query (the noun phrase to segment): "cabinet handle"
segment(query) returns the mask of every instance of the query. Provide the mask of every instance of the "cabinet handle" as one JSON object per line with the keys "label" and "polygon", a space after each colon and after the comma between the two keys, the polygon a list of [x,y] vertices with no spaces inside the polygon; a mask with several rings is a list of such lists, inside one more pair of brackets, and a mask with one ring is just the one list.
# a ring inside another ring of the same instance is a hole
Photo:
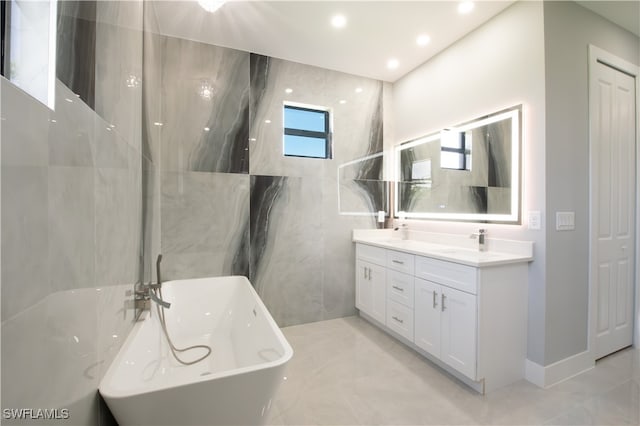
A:
{"label": "cabinet handle", "polygon": [[445,306],[445,302],[446,296],[443,294],[441,294],[441,311],[444,312],[446,308]]}
{"label": "cabinet handle", "polygon": [[402,261],[396,260],[392,260],[392,262],[397,264],[404,265],[404,262]]}
{"label": "cabinet handle", "polygon": [[437,292],[434,291],[433,294],[433,308],[436,309],[438,305],[437,300]]}
{"label": "cabinet handle", "polygon": [[398,322],[402,324],[403,324],[403,320],[396,317],[397,316],[392,316],[392,320],[393,319]]}
{"label": "cabinet handle", "polygon": [[403,292],[404,292],[404,289],[400,287],[393,285],[392,288],[398,291]]}

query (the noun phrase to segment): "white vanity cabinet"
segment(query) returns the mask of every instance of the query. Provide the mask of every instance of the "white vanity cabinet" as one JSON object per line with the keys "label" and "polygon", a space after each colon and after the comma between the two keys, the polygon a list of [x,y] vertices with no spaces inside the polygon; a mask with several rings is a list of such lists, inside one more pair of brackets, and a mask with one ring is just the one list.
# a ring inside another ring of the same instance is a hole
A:
{"label": "white vanity cabinet", "polygon": [[359,244],[357,247],[356,276],[356,308],[378,321],[384,323],[386,318],[386,251],[385,249]]}
{"label": "white vanity cabinet", "polygon": [[415,256],[406,253],[390,250],[386,251],[387,266],[386,287],[387,307],[386,326],[401,336],[408,340],[413,340],[414,328],[414,278],[413,274],[414,268],[414,260]]}
{"label": "white vanity cabinet", "polygon": [[474,380],[476,375],[477,300],[475,295],[467,293],[426,280],[416,278],[415,287],[415,335],[414,342],[417,346]]}
{"label": "white vanity cabinet", "polygon": [[356,245],[357,268],[356,305],[362,315],[478,391],[485,392],[511,383],[524,377],[526,350],[527,290],[528,259],[480,263],[474,266],[395,248],[391,249],[359,242]]}

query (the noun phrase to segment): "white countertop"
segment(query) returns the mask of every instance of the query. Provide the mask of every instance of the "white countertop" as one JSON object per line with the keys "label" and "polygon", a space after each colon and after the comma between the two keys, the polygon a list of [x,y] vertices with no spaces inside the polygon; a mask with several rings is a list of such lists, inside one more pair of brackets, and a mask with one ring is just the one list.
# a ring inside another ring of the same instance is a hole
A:
{"label": "white countertop", "polygon": [[394,231],[390,229],[375,230],[353,230],[353,242],[361,243],[384,248],[466,265],[476,267],[483,267],[508,264],[512,263],[529,262],[533,260],[533,242],[494,239],[486,238],[487,251],[478,251],[478,240],[474,240],[465,235],[428,233],[424,232],[409,231],[407,239],[401,239],[399,231]]}

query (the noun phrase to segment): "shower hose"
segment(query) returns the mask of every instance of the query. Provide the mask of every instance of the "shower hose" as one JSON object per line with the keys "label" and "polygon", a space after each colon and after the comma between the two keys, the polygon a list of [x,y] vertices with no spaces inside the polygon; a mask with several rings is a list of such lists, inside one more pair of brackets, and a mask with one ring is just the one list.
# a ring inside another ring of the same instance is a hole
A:
{"label": "shower hose", "polygon": [[[180,363],[184,365],[193,365],[207,358],[212,352],[211,346],[206,345],[195,345],[184,348],[177,348],[173,343],[169,335],[166,324],[165,313],[165,307],[156,303],[156,309],[160,320],[161,326],[174,358]],[[202,356],[192,361],[185,361],[178,356],[178,353],[186,352],[195,349],[205,349],[207,352]],[[160,263],[163,255],[159,254],[156,264],[158,283],[162,283],[160,276]],[[161,284],[159,287],[151,290],[163,301]]]}

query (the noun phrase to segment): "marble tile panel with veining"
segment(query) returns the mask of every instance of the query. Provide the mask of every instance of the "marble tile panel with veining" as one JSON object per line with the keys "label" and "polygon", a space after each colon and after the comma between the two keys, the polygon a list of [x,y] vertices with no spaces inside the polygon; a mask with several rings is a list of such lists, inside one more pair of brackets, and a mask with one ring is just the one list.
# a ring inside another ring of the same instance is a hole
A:
{"label": "marble tile panel with veining", "polygon": [[180,171],[248,173],[249,91],[249,54],[241,51],[170,37],[162,37],[160,41],[162,52],[162,87],[147,87],[147,90],[157,90],[160,94],[162,127],[161,131],[162,167],[164,171]]}
{"label": "marble tile panel with veining", "polygon": [[0,77],[1,106],[2,134],[1,159],[2,165],[27,166],[47,166],[49,161],[48,132],[51,109],[40,103],[9,81]]}
{"label": "marble tile panel with veining", "polygon": [[95,74],[96,50],[96,1],[90,1],[69,0],[60,3],[57,12],[56,70],[56,76],[62,82],[91,108],[95,107]]}
{"label": "marble tile panel with veining", "polygon": [[50,167],[48,174],[49,183],[48,190],[49,207],[48,209],[49,279],[51,289],[55,291],[94,286],[95,222],[95,202],[94,169],[79,167]]}
{"label": "marble tile panel with veining", "polygon": [[[161,246],[166,279],[183,278],[211,275],[222,275],[243,274],[242,265],[247,263],[248,255],[248,247],[243,240],[244,231],[248,217],[249,201],[249,176],[240,174],[185,172],[161,172]],[[190,272],[180,264],[187,263],[196,266],[196,261],[187,259],[194,257],[206,263]]]}
{"label": "marble tile panel with veining", "polygon": [[64,84],[60,80],[56,80],[56,93],[55,110],[51,114],[49,126],[49,164],[56,166],[91,167],[95,164],[94,160],[96,148],[95,119],[95,113],[83,100],[79,98]]}
{"label": "marble tile panel with veining", "polygon": [[[2,232],[1,242],[2,246],[2,320],[12,317],[51,293],[51,284],[49,280],[49,253],[48,210],[49,201],[48,188],[49,175],[46,167],[2,166],[1,184],[2,202],[1,206]],[[6,123],[1,130],[5,130]]]}
{"label": "marble tile panel with veining", "polygon": [[[312,178],[304,178],[261,176],[252,176],[252,220],[251,246],[252,282],[276,321],[280,326],[322,320],[322,291],[325,267],[323,252],[325,243],[322,218],[322,192],[319,180]],[[269,196],[261,197],[259,206],[255,204],[255,191],[270,192]],[[255,221],[261,222],[257,227]]]}
{"label": "marble tile panel with veining", "polygon": [[[99,53],[96,58],[96,82],[95,111],[113,131],[119,134],[123,139],[136,148],[140,149],[142,119],[141,115],[142,103],[142,31],[117,25],[98,22],[96,28],[96,49]],[[142,8],[142,2],[110,2],[117,6],[125,9],[132,15],[137,15]]]}

